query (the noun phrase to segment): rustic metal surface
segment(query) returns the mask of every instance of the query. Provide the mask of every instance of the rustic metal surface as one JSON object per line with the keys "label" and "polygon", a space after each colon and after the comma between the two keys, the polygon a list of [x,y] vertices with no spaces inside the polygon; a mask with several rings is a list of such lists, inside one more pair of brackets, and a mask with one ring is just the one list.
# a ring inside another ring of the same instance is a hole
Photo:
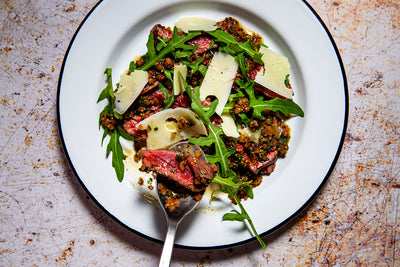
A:
{"label": "rustic metal surface", "polygon": [[[64,156],[57,128],[56,113],[56,99],[58,76],[66,48],[79,24],[97,0],[54,0],[50,1],[2,0],[0,4],[0,189],[0,266],[153,266],[158,264],[161,246],[138,236],[119,225],[94,204],[75,178]],[[399,1],[367,0],[333,1],[312,0],[308,1],[322,18],[334,37],[344,62],[349,86],[349,120],[345,143],[337,164],[322,192],[308,210],[282,232],[265,239],[268,245],[264,251],[255,243],[230,249],[197,252],[177,249],[173,258],[172,266],[254,266],[301,265],[400,266],[399,196],[400,192],[400,118],[400,14]]]}

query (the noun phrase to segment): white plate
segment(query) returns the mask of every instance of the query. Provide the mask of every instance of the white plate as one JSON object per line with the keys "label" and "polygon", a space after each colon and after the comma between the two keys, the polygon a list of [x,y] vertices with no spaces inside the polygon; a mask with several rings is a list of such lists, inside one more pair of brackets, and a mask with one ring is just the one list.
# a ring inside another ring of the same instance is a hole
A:
{"label": "white plate", "polygon": [[[210,1],[188,1],[174,0],[166,1],[148,0],[144,1],[104,0],[94,7],[79,27],[71,42],[66,54],[59,79],[58,106],[59,125],[66,153],[77,176],[86,190],[108,214],[127,227],[148,238],[157,241],[163,241],[166,229],[162,211],[148,204],[130,187],[118,182],[109,158],[105,158],[105,145],[100,146],[102,133],[98,126],[98,116],[103,104],[96,104],[97,97],[105,84],[103,73],[106,67],[113,68],[113,83],[118,82],[120,72],[129,67],[129,61],[146,52],[146,42],[149,31],[154,24],[173,25],[180,17],[194,15],[213,18],[219,20],[229,16],[237,18],[247,27],[261,34],[270,48],[288,57],[292,68],[291,81],[295,91],[295,101],[305,110],[305,118],[291,118],[292,137],[287,158],[278,160],[275,172],[264,180],[261,186],[255,189],[255,199],[244,202],[258,232],[264,235],[272,232],[294,217],[312,201],[328,177],[333,168],[341,148],[347,120],[347,85],[342,62],[332,38],[321,20],[307,3],[299,0],[266,0],[250,1],[232,0]],[[236,245],[254,239],[248,229],[240,222],[221,222],[222,215],[233,207],[216,203],[202,203],[210,207],[207,212],[197,212],[185,220],[179,230],[176,242],[179,246],[195,248],[212,248]]]}

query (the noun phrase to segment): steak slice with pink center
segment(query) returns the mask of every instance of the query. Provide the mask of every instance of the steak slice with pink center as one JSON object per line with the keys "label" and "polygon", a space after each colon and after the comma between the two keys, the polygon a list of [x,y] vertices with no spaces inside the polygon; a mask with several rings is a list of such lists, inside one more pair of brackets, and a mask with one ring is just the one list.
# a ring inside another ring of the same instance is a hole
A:
{"label": "steak slice with pink center", "polygon": [[207,182],[213,178],[214,173],[212,165],[198,158],[186,153],[182,153],[169,150],[142,150],[140,154],[142,158],[142,165],[140,170],[148,172],[153,171],[167,178],[174,183],[191,191],[196,192],[204,190]]}
{"label": "steak slice with pink center", "polygon": [[211,37],[202,35],[188,42],[189,45],[194,46],[198,45],[197,49],[195,50],[194,54],[197,54],[205,52],[211,49],[212,48],[217,48],[218,46],[218,45],[214,43],[211,48],[212,41]]}

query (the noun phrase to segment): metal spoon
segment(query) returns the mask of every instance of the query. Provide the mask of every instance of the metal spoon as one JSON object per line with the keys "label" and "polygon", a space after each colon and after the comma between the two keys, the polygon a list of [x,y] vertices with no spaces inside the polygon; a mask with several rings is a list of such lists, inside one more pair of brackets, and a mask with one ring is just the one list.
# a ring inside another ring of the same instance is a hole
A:
{"label": "metal spoon", "polygon": [[[180,205],[175,207],[176,208],[172,211],[166,207],[166,202],[169,197],[166,196],[161,193],[158,187],[158,181],[156,186],[157,190],[157,193],[159,197],[159,201],[164,211],[167,220],[168,228],[163,248],[159,265],[161,267],[170,266],[170,263],[173,249],[176,232],[179,225],[183,218],[190,213],[195,209],[199,202],[190,195],[180,199]],[[176,144],[169,149],[171,150],[181,152],[189,153],[193,155],[198,151],[202,152],[201,153],[200,159],[206,161],[205,155],[201,148],[198,146],[185,141]],[[204,192],[201,192],[202,195]]]}

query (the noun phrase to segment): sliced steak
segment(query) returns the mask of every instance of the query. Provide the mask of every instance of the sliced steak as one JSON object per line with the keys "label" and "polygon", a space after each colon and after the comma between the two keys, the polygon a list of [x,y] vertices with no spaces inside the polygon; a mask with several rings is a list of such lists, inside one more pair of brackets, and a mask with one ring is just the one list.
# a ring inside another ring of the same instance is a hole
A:
{"label": "sliced steak", "polygon": [[251,80],[255,80],[255,78],[257,74],[259,71],[263,71],[263,66],[254,62],[252,59],[250,62],[249,60],[249,69],[248,76]]}
{"label": "sliced steak", "polygon": [[167,27],[160,25],[162,24],[156,24],[151,30],[150,32],[153,33],[154,37],[155,43],[158,42],[158,37],[162,38],[163,39],[168,39],[172,38],[173,32],[170,28],[165,28]]}
{"label": "sliced steak", "polygon": [[154,82],[152,85],[147,85],[147,86],[143,88],[140,94],[141,95],[146,94],[159,86],[159,81]]}
{"label": "sliced steak", "polygon": [[255,160],[249,160],[249,167],[252,172],[256,174],[257,174],[269,166],[273,164],[277,161],[278,155],[278,151],[274,150],[271,151],[267,153],[267,158],[265,161]]}
{"label": "sliced steak", "polygon": [[191,104],[191,100],[187,94],[185,93],[180,93],[176,99],[176,100],[172,106],[172,108],[183,107],[183,108],[187,108]]}
{"label": "sliced steak", "polygon": [[204,190],[207,184],[213,177],[214,173],[212,165],[187,153],[183,153],[167,150],[144,150],[140,152],[142,159],[142,165],[140,170],[148,172],[153,171],[167,178],[174,183],[191,191],[196,192]]}
{"label": "sliced steak", "polygon": [[[286,98],[261,85],[260,84],[256,84],[254,88],[255,92],[261,93],[267,97],[271,98],[275,98],[280,97],[278,98],[286,99]],[[257,76],[258,72],[263,72],[266,70],[261,65],[254,62],[254,61],[250,61],[252,62],[249,62],[249,69],[248,76],[251,80],[255,80],[256,76]]]}
{"label": "sliced steak", "polygon": [[214,172],[216,172],[216,167],[214,164],[210,164],[200,159],[201,158],[194,157],[191,155],[187,154],[187,158],[186,159],[188,164],[192,170],[194,174],[194,182],[195,186],[200,187],[204,187],[204,185],[207,185],[210,180],[214,177]]}
{"label": "sliced steak", "polygon": [[[246,169],[250,170],[254,174],[270,174],[273,170],[278,157],[278,151],[275,150],[268,152],[265,161],[258,158],[250,157],[246,152],[241,144],[237,144],[236,149],[238,153],[235,154],[233,160],[237,162],[236,169],[242,169],[240,170]],[[269,167],[272,166],[274,167]]]}
{"label": "sliced steak", "polygon": [[258,84],[257,83],[254,87],[255,92],[261,93],[267,97],[272,98],[277,98],[286,99],[285,97],[280,95],[265,87]]}
{"label": "sliced steak", "polygon": [[212,46],[211,48],[212,41],[211,37],[202,35],[202,36],[197,37],[194,39],[188,42],[189,45],[194,46],[198,46],[196,50],[195,49],[194,54],[199,54],[207,51],[211,49],[212,48],[217,48],[218,46],[215,42]]}
{"label": "sliced steak", "polygon": [[147,138],[147,133],[145,130],[141,130],[137,128],[137,124],[142,120],[142,117],[140,116],[135,116],[134,118],[130,119],[124,121],[123,125],[123,129],[129,134],[133,136],[139,135],[145,138]]}
{"label": "sliced steak", "polygon": [[166,96],[158,89],[155,90],[148,94],[150,97],[150,98],[154,100],[154,102],[156,105],[151,106],[150,109],[152,111],[150,115],[149,113],[149,116],[155,113],[156,112],[161,111],[161,109],[164,103],[164,101],[166,98]]}

